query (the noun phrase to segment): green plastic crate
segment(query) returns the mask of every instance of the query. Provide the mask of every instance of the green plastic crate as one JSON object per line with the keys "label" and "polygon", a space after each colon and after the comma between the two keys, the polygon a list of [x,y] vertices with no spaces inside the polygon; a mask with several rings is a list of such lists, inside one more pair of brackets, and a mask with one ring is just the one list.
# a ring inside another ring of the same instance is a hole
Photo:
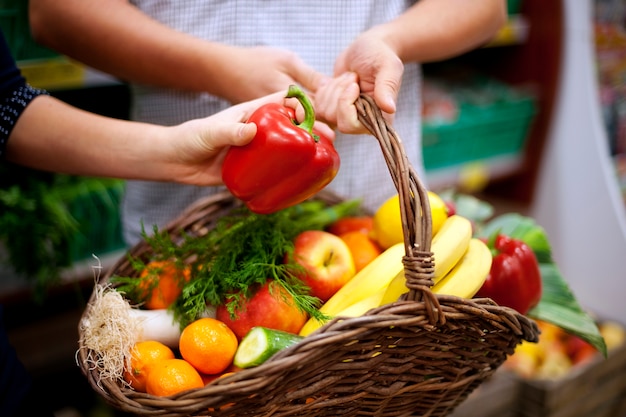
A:
{"label": "green plastic crate", "polygon": [[521,10],[522,2],[522,0],[507,0],[507,10],[509,15],[519,14]]}
{"label": "green plastic crate", "polygon": [[[488,160],[495,157],[514,156],[523,152],[529,128],[536,111],[535,100],[533,96],[515,91],[504,85],[490,80],[488,85],[472,87],[456,94],[459,109],[458,118],[451,123],[429,123],[425,120],[422,127],[422,147],[425,171],[461,166],[467,163]],[[488,102],[482,102],[468,98],[471,94],[478,96],[481,88],[491,90],[485,95],[491,98]]]}
{"label": "green plastic crate", "polygon": [[28,17],[28,0],[0,0],[0,23],[3,32],[6,38],[10,49],[15,60],[19,61],[45,59],[59,56],[58,53],[35,42],[31,35]]}

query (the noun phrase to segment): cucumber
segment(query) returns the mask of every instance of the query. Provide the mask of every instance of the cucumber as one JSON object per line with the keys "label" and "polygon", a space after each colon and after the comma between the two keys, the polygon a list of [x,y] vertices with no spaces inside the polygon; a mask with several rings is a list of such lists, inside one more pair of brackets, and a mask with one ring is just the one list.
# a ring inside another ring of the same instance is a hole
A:
{"label": "cucumber", "polygon": [[281,350],[299,342],[304,337],[295,334],[269,328],[258,326],[252,328],[241,341],[239,345],[233,360],[235,366],[242,368],[247,368],[257,366],[263,363],[276,353]]}

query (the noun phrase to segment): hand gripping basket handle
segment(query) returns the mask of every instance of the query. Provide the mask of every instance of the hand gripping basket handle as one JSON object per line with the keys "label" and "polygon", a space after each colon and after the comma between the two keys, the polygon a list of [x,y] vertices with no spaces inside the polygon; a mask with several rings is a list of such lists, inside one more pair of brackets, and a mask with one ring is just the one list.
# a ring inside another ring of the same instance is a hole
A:
{"label": "hand gripping basket handle", "polygon": [[405,252],[403,259],[406,284],[409,292],[402,297],[407,300],[424,302],[429,316],[429,322],[433,325],[440,325],[445,323],[445,318],[441,310],[438,299],[432,292],[434,269],[434,257],[431,251],[432,227],[432,221],[429,200],[426,188],[418,177],[416,172],[409,162],[401,140],[393,128],[386,120],[378,106],[370,96],[361,94],[355,103],[360,121],[376,138],[379,142],[380,146],[399,196],[401,218],[404,238]]}

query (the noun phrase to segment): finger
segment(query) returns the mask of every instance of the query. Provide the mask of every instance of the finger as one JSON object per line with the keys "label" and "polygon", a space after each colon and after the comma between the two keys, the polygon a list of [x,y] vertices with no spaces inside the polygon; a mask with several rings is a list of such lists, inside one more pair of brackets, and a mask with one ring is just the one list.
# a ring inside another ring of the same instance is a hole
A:
{"label": "finger", "polygon": [[293,61],[293,76],[295,81],[306,90],[314,93],[329,77],[319,72],[299,58],[299,57]]}
{"label": "finger", "polygon": [[340,99],[348,87],[358,88],[357,79],[357,74],[350,72],[342,75],[334,79],[317,92],[316,99],[316,103],[320,118],[334,125],[337,125],[338,113],[338,107],[340,104]]}
{"label": "finger", "polygon": [[355,103],[360,94],[360,87],[356,84],[351,84],[346,88],[338,99],[337,114],[337,118],[338,122],[337,127],[340,132],[354,134],[367,132],[367,130],[361,123],[358,118],[358,115]]}
{"label": "finger", "polygon": [[336,136],[335,131],[327,124],[320,121],[316,121],[314,124],[314,131],[332,141],[334,141]]}
{"label": "finger", "polygon": [[223,148],[230,146],[242,146],[247,144],[255,137],[257,130],[257,126],[253,123],[233,123],[225,122],[223,123],[213,123],[201,136],[202,147],[210,153],[216,152]]}
{"label": "finger", "polygon": [[383,66],[378,74],[377,74],[374,87],[374,99],[383,112],[391,114],[395,113],[396,109],[396,104],[401,82],[403,71],[403,64],[400,62],[396,62],[395,65],[390,64]]}

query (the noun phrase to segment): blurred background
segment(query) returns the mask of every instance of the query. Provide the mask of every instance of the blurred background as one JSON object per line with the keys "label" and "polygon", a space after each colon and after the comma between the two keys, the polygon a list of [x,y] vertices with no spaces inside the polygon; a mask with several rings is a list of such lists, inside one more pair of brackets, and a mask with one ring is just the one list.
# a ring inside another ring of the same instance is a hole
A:
{"label": "blurred background", "polygon": [[[599,319],[626,323],[624,265],[626,244],[626,0],[509,0],[509,22],[487,46],[450,60],[424,66],[423,151],[428,187],[436,191],[457,188],[491,202],[499,212],[515,211],[533,217],[549,234],[555,260],[580,302]],[[0,200],[13,202],[0,216],[0,301],[5,307],[5,319],[12,342],[39,385],[44,398],[63,416],[92,416],[123,415],[105,406],[87,383],[75,363],[78,321],[100,268],[110,267],[123,253],[118,207],[124,181],[62,176],[0,167],[0,181],[11,181],[0,189]],[[48,89],[53,95],[83,109],[118,118],[128,118],[128,91],[125,83],[80,65],[36,44],[30,37],[26,14],[28,1],[0,0],[0,24],[22,71],[32,85]],[[619,402],[610,412],[566,415],[625,416],[624,386],[611,386],[612,397],[602,400]],[[500,385],[509,391],[500,398],[517,398],[515,389],[505,383]],[[534,415],[564,415],[535,409]],[[508,404],[510,415],[525,415]],[[626,358],[612,368],[624,371]],[[470,410],[461,410],[459,415],[472,415]],[[40,209],[30,209],[34,201]]]}

